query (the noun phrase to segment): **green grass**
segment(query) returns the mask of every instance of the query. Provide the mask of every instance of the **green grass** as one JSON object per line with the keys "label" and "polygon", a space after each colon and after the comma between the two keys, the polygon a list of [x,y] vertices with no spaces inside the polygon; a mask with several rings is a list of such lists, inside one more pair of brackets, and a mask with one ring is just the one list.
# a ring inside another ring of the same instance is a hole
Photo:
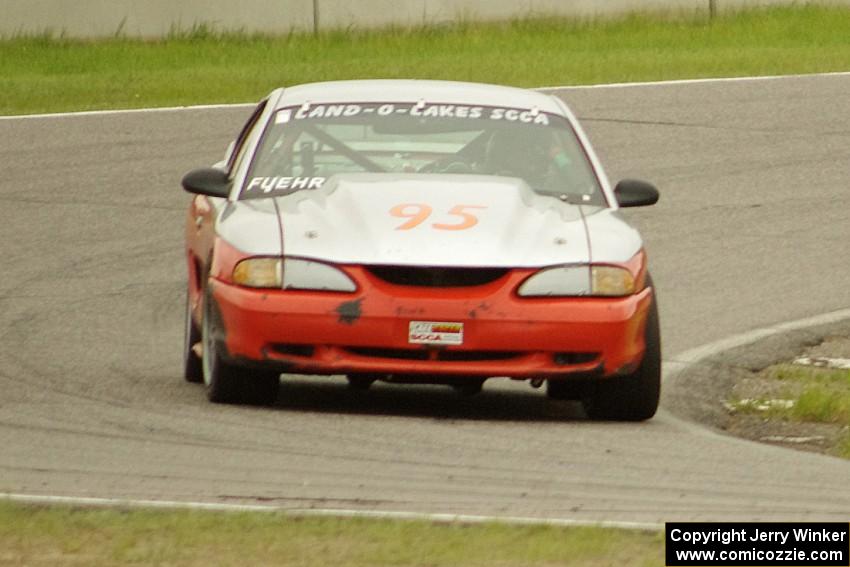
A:
{"label": "green grass", "polygon": [[795,366],[786,364],[777,366],[771,369],[767,376],[788,383],[790,395],[795,401],[793,408],[787,410],[790,417],[803,421],[840,424],[850,427],[850,371]]}
{"label": "green grass", "polygon": [[655,80],[683,78],[802,73],[850,70],[850,9],[843,7],[792,6],[749,10],[711,20],[699,15],[634,15],[614,20],[527,19],[495,24],[462,23],[409,30],[346,31],[266,37],[217,32],[204,26],[157,41],[142,41],[119,38],[95,41],[78,41],[52,35],[0,39],[0,114],[254,101],[276,86],[334,79],[403,77],[466,80],[531,86]]}
{"label": "green grass", "polygon": [[[760,415],[767,419],[776,419],[790,421],[831,424],[840,427],[842,432],[836,445],[832,447],[831,452],[843,458],[850,458],[850,371],[803,366],[791,364],[779,364],[764,370],[762,375],[768,383],[775,382],[770,388],[771,394],[765,399],[747,401],[737,400],[731,402],[736,411]],[[775,403],[771,405],[771,399],[792,401],[793,405],[787,408]],[[757,409],[759,404],[769,404],[769,409]]]}
{"label": "green grass", "polygon": [[833,388],[816,385],[811,385],[802,393],[792,411],[793,416],[801,420],[828,423],[839,423],[850,424],[850,392],[839,393]]}
{"label": "green grass", "polygon": [[92,509],[26,506],[0,501],[0,565],[102,566],[129,565],[252,565],[368,567],[393,566],[468,566],[497,567],[640,565],[653,566],[663,564],[663,534],[659,533],[591,528],[563,528],[532,526],[441,524],[412,521],[346,520],[329,518],[293,518],[278,514],[214,513],[210,512]]}

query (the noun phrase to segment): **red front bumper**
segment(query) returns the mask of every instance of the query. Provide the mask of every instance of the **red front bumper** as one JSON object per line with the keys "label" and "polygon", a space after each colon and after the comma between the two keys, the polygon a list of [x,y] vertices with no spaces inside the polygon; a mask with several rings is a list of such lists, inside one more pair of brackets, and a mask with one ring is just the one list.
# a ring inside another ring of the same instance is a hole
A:
{"label": "red front bumper", "polygon": [[[425,288],[400,286],[383,282],[356,268],[347,268],[361,285],[356,293],[250,289],[215,280],[210,282],[225,333],[224,342],[229,358],[251,364],[272,364],[287,372],[321,374],[372,373],[497,376],[524,378],[565,376],[576,373],[598,372],[606,376],[632,369],[640,362],[644,350],[643,331],[652,296],[651,288],[624,298],[519,298],[513,290],[529,274],[518,270],[492,284],[467,288]],[[408,343],[410,321],[463,322],[463,345],[434,347]]]}

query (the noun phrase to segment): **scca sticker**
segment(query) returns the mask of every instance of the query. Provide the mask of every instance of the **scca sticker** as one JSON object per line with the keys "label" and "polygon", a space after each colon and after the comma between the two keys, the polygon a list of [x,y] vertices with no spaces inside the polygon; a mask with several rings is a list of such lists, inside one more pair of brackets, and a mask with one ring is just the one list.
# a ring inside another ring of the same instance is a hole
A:
{"label": "scca sticker", "polygon": [[463,344],[463,323],[456,322],[409,321],[409,328],[408,343],[413,344],[450,345],[459,345]]}
{"label": "scca sticker", "polygon": [[490,114],[490,120],[501,120],[509,122],[515,122],[532,123],[538,125],[549,125],[548,117],[543,113],[536,112],[532,110],[505,109],[501,108],[494,108]]}
{"label": "scca sticker", "polygon": [[244,192],[246,197],[262,197],[279,194],[288,194],[298,190],[310,190],[320,188],[327,179],[324,177],[302,177],[280,176],[274,176],[272,177],[255,177],[250,180]]}
{"label": "scca sticker", "polygon": [[275,117],[276,124],[284,124],[293,121],[327,118],[352,117],[365,115],[389,116],[394,115],[421,118],[443,118],[476,119],[510,122],[519,122],[537,125],[548,126],[550,122],[548,115],[536,109],[525,109],[445,104],[432,104],[422,103],[414,105],[404,104],[385,103],[374,105],[348,104],[334,104],[304,105],[300,107],[286,108],[279,111]]}

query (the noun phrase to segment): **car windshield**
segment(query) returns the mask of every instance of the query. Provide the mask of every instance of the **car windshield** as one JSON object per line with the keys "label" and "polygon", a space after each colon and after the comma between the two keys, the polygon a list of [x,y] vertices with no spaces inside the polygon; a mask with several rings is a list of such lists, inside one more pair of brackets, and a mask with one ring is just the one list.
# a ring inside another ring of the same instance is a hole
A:
{"label": "car windshield", "polygon": [[341,103],[296,106],[279,109],[264,133],[249,170],[240,198],[256,198],[285,194],[304,189],[317,189],[331,176],[348,173],[467,174],[522,178],[535,192],[556,196],[569,202],[605,205],[597,178],[570,123],[564,117],[535,110],[497,107],[443,104],[375,103],[363,104]]}

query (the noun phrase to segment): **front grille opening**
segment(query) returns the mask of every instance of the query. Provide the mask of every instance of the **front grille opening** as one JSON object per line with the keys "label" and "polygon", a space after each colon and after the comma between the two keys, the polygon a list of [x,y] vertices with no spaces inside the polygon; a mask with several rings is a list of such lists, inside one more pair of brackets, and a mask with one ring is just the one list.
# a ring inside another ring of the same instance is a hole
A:
{"label": "front grille opening", "polygon": [[283,355],[289,355],[309,358],[314,356],[315,347],[311,345],[289,344],[284,344],[280,343],[278,344],[273,344],[272,349],[275,353]]}
{"label": "front grille opening", "polygon": [[421,349],[414,350],[406,349],[380,348],[372,347],[348,347],[345,349],[354,354],[370,357],[377,358],[399,359],[406,360],[429,360],[429,354],[427,350]]}
{"label": "front grille opening", "polygon": [[591,352],[560,352],[555,354],[553,358],[555,363],[559,365],[576,365],[589,363],[594,361],[599,357],[599,353]]}
{"label": "front grille opening", "polygon": [[371,274],[384,281],[395,285],[429,287],[470,287],[488,284],[500,279],[508,273],[510,269],[502,268],[471,268],[463,267],[457,268],[433,267],[391,266],[370,266],[366,268]]}
{"label": "front grille opening", "polygon": [[459,362],[474,361],[499,361],[512,359],[522,356],[522,352],[508,351],[474,351],[446,350],[429,348],[415,349],[402,349],[367,347],[346,347],[347,351],[357,355],[375,358],[381,358],[407,360],[431,360]]}
{"label": "front grille opening", "polygon": [[519,352],[509,351],[453,351],[447,350],[445,351],[439,351],[437,355],[437,360],[448,361],[495,361],[515,359],[523,354]]}

